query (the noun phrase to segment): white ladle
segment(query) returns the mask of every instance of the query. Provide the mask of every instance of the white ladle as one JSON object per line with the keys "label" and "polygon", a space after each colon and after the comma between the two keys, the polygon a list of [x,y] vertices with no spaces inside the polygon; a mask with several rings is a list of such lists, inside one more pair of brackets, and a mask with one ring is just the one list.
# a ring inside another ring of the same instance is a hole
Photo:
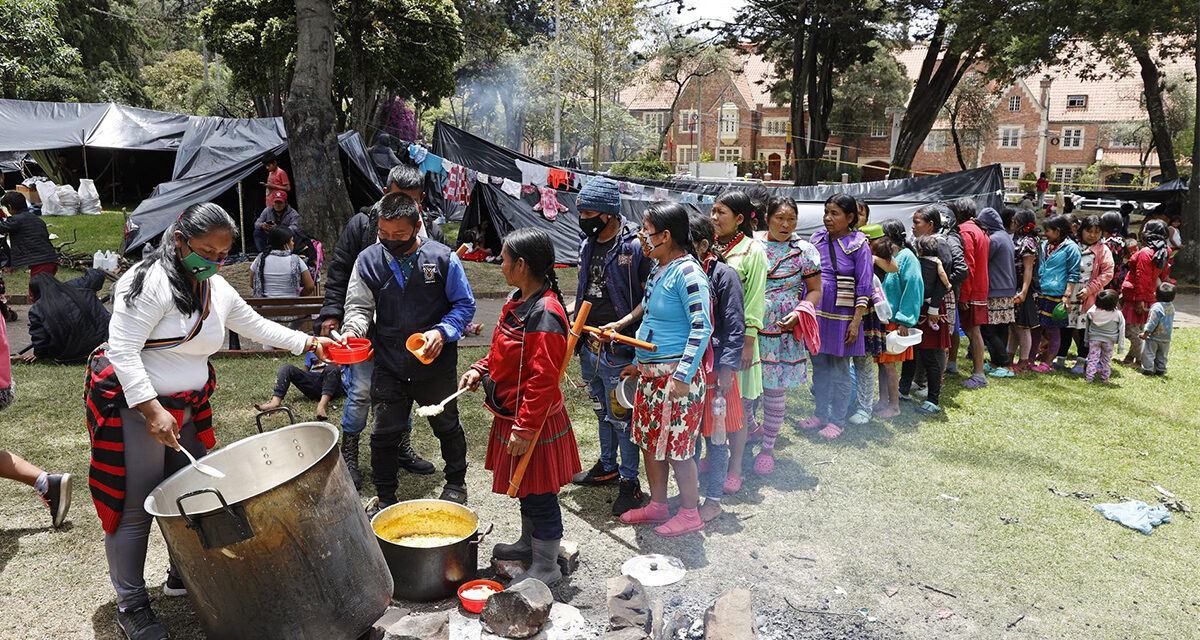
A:
{"label": "white ladle", "polygon": [[465,392],[469,391],[470,387],[463,387],[450,396],[446,398],[438,404],[418,407],[415,412],[418,416],[427,417],[438,415],[444,410],[445,405]]}
{"label": "white ladle", "polygon": [[192,467],[199,472],[214,478],[221,479],[227,476],[224,473],[208,465],[198,462],[196,458],[184,447],[180,445],[179,450],[183,452],[190,461]]}

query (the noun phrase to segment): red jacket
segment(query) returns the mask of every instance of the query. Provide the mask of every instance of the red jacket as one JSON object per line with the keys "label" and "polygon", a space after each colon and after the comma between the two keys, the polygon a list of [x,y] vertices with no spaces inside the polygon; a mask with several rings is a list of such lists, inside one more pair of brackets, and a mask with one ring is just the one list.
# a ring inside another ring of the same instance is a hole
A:
{"label": "red jacket", "polygon": [[1159,277],[1162,270],[1155,265],[1153,257],[1154,250],[1150,248],[1141,248],[1129,260],[1126,278],[1121,288],[1121,294],[1122,300],[1133,302],[1143,302],[1148,307],[1156,301],[1155,293]]}
{"label": "red jacket", "polygon": [[988,235],[977,224],[973,218],[959,225],[959,230],[963,240],[964,254],[968,269],[968,275],[961,288],[961,297],[960,302],[969,303],[986,303],[989,289],[988,265],[989,245]]}

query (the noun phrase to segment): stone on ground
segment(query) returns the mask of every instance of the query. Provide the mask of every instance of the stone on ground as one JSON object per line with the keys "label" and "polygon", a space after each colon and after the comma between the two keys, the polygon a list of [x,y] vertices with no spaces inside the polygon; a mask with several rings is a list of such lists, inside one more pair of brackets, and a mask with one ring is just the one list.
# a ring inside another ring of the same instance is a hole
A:
{"label": "stone on ground", "polygon": [[528,638],[538,633],[547,621],[554,601],[550,589],[541,581],[529,578],[489,597],[480,615],[480,620],[484,629],[490,633],[508,638]]}
{"label": "stone on ground", "polygon": [[384,640],[449,640],[449,611],[421,614],[409,614],[388,628],[384,635]]}
{"label": "stone on ground", "polygon": [[705,640],[755,640],[757,635],[750,591],[743,589],[733,589],[720,596],[707,611],[705,617]]}
{"label": "stone on ground", "polygon": [[634,627],[628,627],[620,629],[611,630],[601,636],[600,640],[648,640],[649,636],[642,630]]}
{"label": "stone on ground", "polygon": [[579,563],[580,551],[578,542],[564,539],[560,543],[560,547],[558,559],[558,563],[564,575],[569,575],[575,572]]}
{"label": "stone on ground", "polygon": [[610,628],[614,630],[633,628],[644,632],[648,631],[650,619],[650,607],[644,587],[638,580],[629,576],[622,575],[611,578],[607,582],[607,601],[610,617]]}

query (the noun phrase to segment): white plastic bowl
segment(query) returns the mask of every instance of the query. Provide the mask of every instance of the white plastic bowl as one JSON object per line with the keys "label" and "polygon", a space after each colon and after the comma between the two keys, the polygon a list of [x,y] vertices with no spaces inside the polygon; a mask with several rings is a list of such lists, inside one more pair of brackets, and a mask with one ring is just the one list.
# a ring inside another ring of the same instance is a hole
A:
{"label": "white plastic bowl", "polygon": [[922,330],[914,328],[909,330],[908,336],[901,336],[898,332],[894,330],[888,333],[886,337],[886,349],[888,353],[895,355],[901,354],[908,348],[918,345],[922,339]]}

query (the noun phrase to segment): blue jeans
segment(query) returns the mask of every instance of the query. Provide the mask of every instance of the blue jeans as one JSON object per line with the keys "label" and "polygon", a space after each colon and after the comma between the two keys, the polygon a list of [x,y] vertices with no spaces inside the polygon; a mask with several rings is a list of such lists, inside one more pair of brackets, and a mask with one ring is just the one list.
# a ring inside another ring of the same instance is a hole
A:
{"label": "blue jeans", "polygon": [[256,225],[253,232],[253,238],[255,247],[259,253],[266,253],[269,249],[269,232]]}
{"label": "blue jeans", "polygon": [[[724,485],[728,472],[730,456],[730,448],[727,440],[725,444],[718,445],[713,443],[711,437],[704,437],[703,440],[708,452],[709,468],[707,474],[707,480],[700,479],[700,496],[710,499],[721,500],[724,494]],[[702,456],[702,452],[698,441],[694,458],[698,466]]]}
{"label": "blue jeans", "polygon": [[851,412],[853,387],[850,375],[850,357],[842,357],[825,354],[815,354],[813,358],[813,388],[816,417],[840,426],[844,425]]}
{"label": "blue jeans", "polygon": [[348,365],[351,369],[351,383],[346,390],[347,395],[342,418],[342,425],[343,433],[347,435],[358,435],[365,429],[371,404],[371,384],[374,368],[374,360],[367,360],[356,364]]}
{"label": "blue jeans", "polygon": [[616,401],[616,388],[621,382],[620,371],[633,362],[632,358],[613,353],[607,349],[598,355],[584,347],[580,351],[580,363],[583,379],[589,384],[589,392],[598,421],[600,451],[599,460],[606,471],[618,467],[617,454],[619,449],[620,457],[619,474],[622,479],[637,479],[641,452],[631,439],[630,424],[631,413]]}

